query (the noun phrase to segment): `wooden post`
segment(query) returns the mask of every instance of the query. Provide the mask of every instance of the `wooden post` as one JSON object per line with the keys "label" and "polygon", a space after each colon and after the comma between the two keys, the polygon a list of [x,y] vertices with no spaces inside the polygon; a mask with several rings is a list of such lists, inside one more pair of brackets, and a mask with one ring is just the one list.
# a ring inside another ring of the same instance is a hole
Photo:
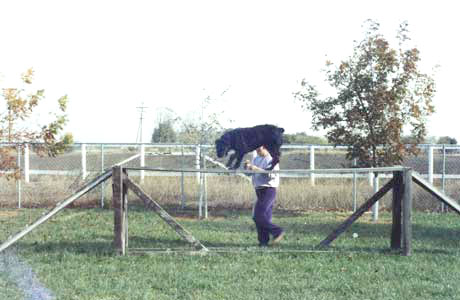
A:
{"label": "wooden post", "polygon": [[122,179],[122,183],[123,181],[122,188],[122,199],[123,197],[122,209],[124,217],[124,221],[123,225],[124,225],[123,229],[125,241],[125,245],[124,247],[125,249],[123,254],[126,254],[126,249],[128,249],[128,240],[129,242],[128,235],[128,196],[127,198],[128,193],[128,189],[124,179],[128,177],[127,170],[123,168]]}
{"label": "wooden post", "polygon": [[[101,172],[105,171],[104,170],[104,144],[102,144],[100,145],[101,163]],[[101,186],[101,197],[100,202],[101,208],[104,208],[104,199],[105,187],[105,183],[102,183]]]}
{"label": "wooden post", "polygon": [[412,226],[411,221],[412,199],[412,169],[408,169],[404,171],[403,177],[404,185],[402,204],[403,224],[402,230],[403,248],[403,256],[410,256],[412,251],[412,244],[411,246],[412,238]]}
{"label": "wooden post", "polygon": [[403,174],[401,171],[393,172],[393,177],[395,181],[393,189],[392,208],[392,221],[391,244],[391,249],[401,249],[401,232],[402,228],[401,217],[401,202],[404,190],[403,185]]}
{"label": "wooden post", "polygon": [[112,201],[114,212],[114,244],[116,251],[117,255],[125,255],[126,247],[126,243],[125,222],[126,220],[124,203],[125,195],[126,191],[124,191],[123,186],[123,175],[121,166],[117,166],[112,169],[113,192],[113,196]]}

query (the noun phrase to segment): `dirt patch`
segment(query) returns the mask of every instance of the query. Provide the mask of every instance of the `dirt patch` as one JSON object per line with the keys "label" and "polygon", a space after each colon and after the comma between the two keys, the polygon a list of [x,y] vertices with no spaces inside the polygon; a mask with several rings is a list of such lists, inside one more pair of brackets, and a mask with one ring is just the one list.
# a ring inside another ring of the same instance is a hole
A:
{"label": "dirt patch", "polygon": [[19,215],[19,212],[17,211],[0,211],[0,218],[6,218],[15,217]]}

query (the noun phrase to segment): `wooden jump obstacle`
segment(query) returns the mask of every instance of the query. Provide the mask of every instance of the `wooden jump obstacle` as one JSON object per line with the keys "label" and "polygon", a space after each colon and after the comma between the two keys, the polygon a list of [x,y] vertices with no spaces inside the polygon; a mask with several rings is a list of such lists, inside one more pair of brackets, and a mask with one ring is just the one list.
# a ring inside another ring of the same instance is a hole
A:
{"label": "wooden jump obstacle", "polygon": [[[168,170],[156,168],[123,168],[120,163],[102,173],[79,189],[76,193],[59,203],[47,213],[42,216],[22,230],[9,238],[0,245],[0,253],[56,214],[64,208],[108,179],[112,177],[114,220],[114,244],[116,253],[122,255],[127,254],[128,238],[128,219],[127,211],[128,203],[127,194],[129,189],[135,194],[151,209],[186,241],[192,246],[194,252],[205,253],[210,251],[178,223],[156,202],[152,199],[135,183],[127,175],[126,170],[140,170],[178,172],[193,172],[227,174],[241,174],[241,171],[229,170],[206,170],[186,169]],[[310,172],[319,173],[325,173],[378,172],[393,172],[393,178],[359,208],[336,229],[323,240],[318,246],[323,247],[329,246],[331,242],[348,229],[352,224],[389,191],[393,191],[392,206],[392,226],[390,246],[394,250],[401,250],[402,255],[409,256],[412,252],[412,226],[411,221],[412,199],[412,182],[414,182],[455,211],[460,215],[460,206],[457,202],[445,195],[409,168],[401,167],[391,167],[389,168],[356,169],[299,170],[265,171],[253,171],[244,173],[276,173],[305,174]]]}
{"label": "wooden jump obstacle", "polygon": [[112,168],[113,184],[113,198],[114,220],[114,244],[117,254],[125,255],[128,244],[128,229],[127,212],[128,204],[127,195],[128,189],[135,193],[144,203],[146,207],[153,209],[159,216],[163,220],[185,240],[193,246],[196,251],[206,252],[209,250],[204,246],[186,230],[157,203],[152,199],[135,183],[130,179],[128,177],[125,171],[119,166]]}
{"label": "wooden jump obstacle", "polygon": [[398,250],[402,248],[402,254],[410,257],[412,249],[411,242],[412,238],[411,212],[412,208],[412,169],[405,169],[401,171],[394,171],[392,179],[387,183],[368,200],[362,205],[336,229],[323,240],[319,245],[321,247],[327,246],[341,234],[347,230],[355,221],[367,211],[391,189],[393,189],[392,208],[392,226],[390,246],[392,250]]}

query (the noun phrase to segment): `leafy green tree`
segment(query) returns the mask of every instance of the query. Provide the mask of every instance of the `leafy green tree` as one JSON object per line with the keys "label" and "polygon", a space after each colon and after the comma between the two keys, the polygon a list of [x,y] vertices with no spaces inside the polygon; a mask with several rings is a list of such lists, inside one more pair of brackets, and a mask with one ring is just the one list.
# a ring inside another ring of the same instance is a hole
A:
{"label": "leafy green tree", "polygon": [[283,136],[283,140],[284,144],[314,144],[318,145],[320,144],[322,145],[327,144],[327,140],[325,138],[317,136],[308,135],[307,133],[303,132],[298,132],[300,133],[290,134],[286,134],[286,132]]}
{"label": "leafy green tree", "polygon": [[[67,121],[66,108],[67,110],[67,96],[60,97],[57,101],[58,107],[58,112],[52,114],[52,120],[46,124],[35,124],[31,123],[34,113],[39,105],[45,99],[45,92],[43,89],[31,91],[25,87],[32,84],[34,73],[33,69],[28,69],[22,76],[23,87],[17,88],[1,88],[2,92],[1,96],[5,102],[3,106],[0,106],[0,142],[13,143],[41,143],[32,149],[41,155],[46,154],[54,156],[66,150],[68,140],[58,139]],[[19,171],[16,165],[15,158],[10,148],[4,147],[0,147],[0,171],[12,171],[11,176],[15,177],[19,177]]]}
{"label": "leafy green tree", "polygon": [[437,140],[437,144],[456,145],[457,144],[457,140],[454,138],[447,136],[443,136],[441,137]]}
{"label": "leafy green tree", "polygon": [[173,120],[169,119],[164,121],[160,122],[154,130],[151,141],[153,143],[175,143],[177,139],[177,136],[173,126]]}
{"label": "leafy green tree", "polygon": [[[373,167],[400,164],[406,155],[418,153],[417,143],[423,142],[426,132],[426,118],[434,112],[432,101],[435,91],[435,83],[432,77],[419,71],[420,53],[418,49],[408,47],[408,24],[405,22],[400,25],[396,38],[400,46],[396,49],[391,48],[389,43],[379,32],[379,24],[368,19],[368,29],[363,40],[355,45],[352,56],[336,66],[331,62],[326,62],[326,82],[336,91],[336,95],[329,97],[321,97],[315,86],[303,80],[301,84],[301,90],[294,95],[304,108],[312,112],[312,128],[317,129],[326,129],[329,142],[335,145],[350,145],[347,152],[348,159],[357,158],[360,166]],[[401,138],[404,129],[411,131],[414,143],[406,148]]]}

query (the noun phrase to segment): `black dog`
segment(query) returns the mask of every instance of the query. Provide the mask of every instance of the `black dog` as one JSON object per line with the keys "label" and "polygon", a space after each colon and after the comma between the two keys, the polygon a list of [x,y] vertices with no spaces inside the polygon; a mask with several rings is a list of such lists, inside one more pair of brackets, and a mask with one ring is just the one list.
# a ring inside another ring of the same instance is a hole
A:
{"label": "black dog", "polygon": [[[280,148],[283,142],[282,135],[285,129],[271,125],[258,125],[258,126],[247,128],[240,128],[234,129],[223,134],[220,139],[215,140],[217,156],[221,158],[227,155],[230,150],[236,150],[230,157],[226,165],[230,169],[238,169],[245,154],[256,149],[261,146],[265,146],[271,155],[272,157],[272,164],[266,169],[271,171],[279,161],[281,155]],[[236,162],[232,167],[232,163],[236,158]]]}

